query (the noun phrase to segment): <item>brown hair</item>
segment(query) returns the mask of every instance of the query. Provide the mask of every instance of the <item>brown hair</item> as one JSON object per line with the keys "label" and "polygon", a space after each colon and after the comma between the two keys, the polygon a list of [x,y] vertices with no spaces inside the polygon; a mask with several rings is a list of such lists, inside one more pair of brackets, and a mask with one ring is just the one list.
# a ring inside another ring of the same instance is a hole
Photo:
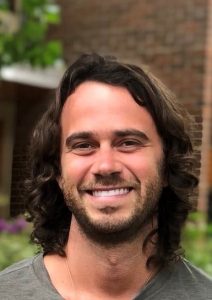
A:
{"label": "brown hair", "polygon": [[30,147],[30,167],[31,173],[27,183],[28,191],[27,208],[29,215],[28,219],[34,223],[34,228],[31,239],[42,247],[45,253],[57,253],[65,256],[64,247],[67,242],[68,234],[72,215],[66,205],[61,191],[57,183],[56,179],[60,172],[60,117],[63,106],[67,98],[81,82],[91,80],[124,87],[129,91],[138,104],[145,107],[152,116],[163,142],[165,155],[165,172],[168,185],[164,188],[158,204],[158,228],[148,236],[145,245],[151,240],[153,235],[157,234],[156,253],[147,261],[159,265],[163,265],[178,258],[180,246],[180,238],[183,225],[192,206],[190,195],[199,180],[192,173],[193,166],[192,145],[188,125],[190,121],[188,114],[176,101],[172,93],[157,79],[150,73],[135,65],[120,63],[116,59],[95,54],[83,54],[66,71],[62,79],[58,90],[56,99],[51,105],[35,128]]}

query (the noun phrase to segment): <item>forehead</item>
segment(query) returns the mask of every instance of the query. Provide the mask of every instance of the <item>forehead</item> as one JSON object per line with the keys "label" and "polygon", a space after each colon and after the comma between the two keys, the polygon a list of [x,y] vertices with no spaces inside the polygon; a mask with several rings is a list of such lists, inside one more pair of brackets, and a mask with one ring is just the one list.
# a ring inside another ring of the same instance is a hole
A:
{"label": "forehead", "polygon": [[61,116],[61,123],[63,134],[64,132],[81,131],[107,131],[120,130],[124,128],[133,128],[145,131],[152,131],[156,133],[156,127],[152,118],[148,111],[143,107],[137,104],[130,93],[126,88],[93,81],[86,81],[78,86],[74,92],[68,97],[64,105]]}

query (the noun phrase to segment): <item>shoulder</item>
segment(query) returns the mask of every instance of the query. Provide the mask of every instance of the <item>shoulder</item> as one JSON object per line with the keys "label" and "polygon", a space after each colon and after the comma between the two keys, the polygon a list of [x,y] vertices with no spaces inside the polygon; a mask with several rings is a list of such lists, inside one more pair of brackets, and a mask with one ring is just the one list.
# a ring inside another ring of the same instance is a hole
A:
{"label": "shoulder", "polygon": [[17,274],[20,273],[26,274],[27,271],[27,274],[33,264],[33,260],[36,258],[34,257],[26,259],[25,259],[19,262],[15,263],[7,268],[0,272],[0,282],[2,282],[5,278],[9,279],[8,278],[16,277]]}
{"label": "shoulder", "polygon": [[0,272],[0,299],[22,299],[27,299],[25,296],[27,295],[28,299],[32,299],[29,297],[30,290],[34,288],[39,286],[39,282],[36,276],[34,269],[36,264],[39,264],[42,260],[42,256],[41,254],[34,257],[27,259],[21,261],[12,265]]}
{"label": "shoulder", "polygon": [[202,271],[193,265],[185,259],[182,259],[177,262],[170,265],[164,268],[159,272],[141,292],[135,300],[145,299],[154,300],[160,299],[167,300],[212,300],[212,279]]}
{"label": "shoulder", "polygon": [[57,300],[61,300],[61,297],[54,288],[52,284],[47,271],[45,267],[43,257],[43,252],[31,258],[26,259],[12,265],[0,272],[0,299],[9,300],[14,300],[12,299],[21,300],[48,299]]}
{"label": "shoulder", "polygon": [[211,286],[212,282],[212,278],[203,271],[195,266],[190,262],[185,259],[182,259],[180,263],[178,265],[178,270],[182,275],[183,277],[190,278],[190,280],[197,281],[201,284],[201,283],[204,284]]}
{"label": "shoulder", "polygon": [[212,278],[201,270],[188,261],[184,259],[183,259],[179,262],[178,262],[172,276],[172,284],[174,280],[176,284],[176,288],[180,288],[187,297],[189,299],[207,300],[211,299],[212,295]]}

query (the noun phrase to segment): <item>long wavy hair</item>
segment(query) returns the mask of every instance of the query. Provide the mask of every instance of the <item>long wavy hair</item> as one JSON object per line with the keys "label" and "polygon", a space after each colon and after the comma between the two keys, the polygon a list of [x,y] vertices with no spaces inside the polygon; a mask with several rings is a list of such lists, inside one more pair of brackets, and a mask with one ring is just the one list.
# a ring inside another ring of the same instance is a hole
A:
{"label": "long wavy hair", "polygon": [[27,196],[26,209],[28,213],[28,220],[33,222],[34,226],[31,239],[43,248],[44,253],[55,253],[65,256],[64,247],[67,242],[72,214],[65,204],[64,198],[56,179],[60,174],[60,137],[61,133],[60,122],[61,111],[67,98],[81,83],[89,80],[125,87],[139,105],[145,107],[152,117],[156,125],[159,134],[163,142],[165,162],[165,174],[168,186],[163,189],[157,208],[158,227],[151,232],[147,238],[143,247],[156,236],[155,252],[148,260],[147,265],[152,264],[160,266],[167,264],[179,258],[181,231],[188,214],[192,210],[193,204],[190,196],[198,183],[197,177],[192,173],[194,160],[192,156],[193,152],[191,138],[190,117],[182,107],[176,102],[175,97],[164,85],[149,72],[137,66],[119,62],[114,58],[101,56],[97,54],[83,54],[67,69],[60,83],[56,97],[35,128],[32,138],[29,154],[29,167],[30,173],[27,182]]}

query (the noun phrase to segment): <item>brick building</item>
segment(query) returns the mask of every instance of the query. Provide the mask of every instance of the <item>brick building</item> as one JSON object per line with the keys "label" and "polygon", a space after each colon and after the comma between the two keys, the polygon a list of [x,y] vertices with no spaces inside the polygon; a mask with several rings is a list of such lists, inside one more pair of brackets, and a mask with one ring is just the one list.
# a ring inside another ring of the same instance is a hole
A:
{"label": "brick building", "polygon": [[44,109],[51,96],[51,91],[45,88],[41,88],[10,82],[1,82],[0,87],[1,92],[0,95],[0,126],[1,130],[0,133],[0,141],[2,141],[1,153],[0,162],[1,160],[0,181],[0,194],[3,199],[8,198],[10,199],[10,205],[4,201],[0,202],[0,216],[2,215],[7,216],[11,214],[14,215],[22,211],[23,203],[22,205],[23,200],[24,182],[26,172],[27,160],[27,149],[29,137],[32,129],[36,121]]}
{"label": "brick building", "polygon": [[[131,61],[137,64],[144,63],[176,94],[178,98],[193,115],[197,124],[195,129],[194,140],[196,148],[196,172],[200,172],[200,151],[202,151],[202,172],[200,188],[199,207],[205,209],[210,184],[207,173],[208,160],[206,158],[210,151],[209,139],[210,123],[211,95],[212,83],[211,76],[212,72],[211,43],[212,27],[210,19],[212,12],[212,0],[206,0],[146,0],[142,1],[136,0],[112,0],[108,1],[86,0],[75,0],[71,1],[60,0],[62,17],[61,24],[50,31],[50,36],[59,38],[63,41],[65,58],[68,63],[72,61],[82,52],[89,52],[94,51],[117,56],[122,59]],[[22,210],[22,195],[21,184],[24,164],[26,157],[27,133],[31,128],[35,118],[30,116],[40,115],[47,95],[29,90],[25,95],[25,100],[19,98],[16,114],[16,126],[13,162],[13,169],[11,201],[11,212],[14,215]],[[203,148],[201,148],[202,132],[204,140]],[[205,121],[201,122],[204,116]]]}

